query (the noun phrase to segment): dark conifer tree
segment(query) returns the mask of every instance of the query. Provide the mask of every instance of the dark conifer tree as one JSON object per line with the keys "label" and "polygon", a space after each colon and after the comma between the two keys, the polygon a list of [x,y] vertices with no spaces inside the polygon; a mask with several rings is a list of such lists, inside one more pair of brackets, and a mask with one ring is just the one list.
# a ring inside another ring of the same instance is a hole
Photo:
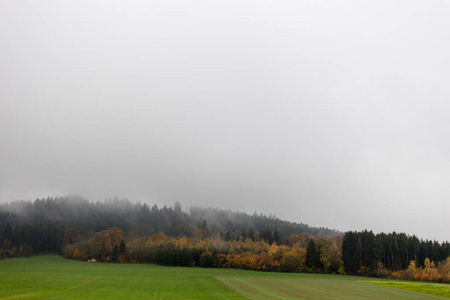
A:
{"label": "dark conifer tree", "polygon": [[361,262],[360,257],[361,256],[360,245],[359,239],[357,233],[349,231],[345,233],[343,238],[342,245],[342,259],[345,271],[349,274],[355,274],[359,270],[361,266]]}
{"label": "dark conifer tree", "polygon": [[315,241],[312,239],[310,239],[307,244],[306,249],[306,259],[305,263],[307,267],[313,270],[321,268],[320,267],[320,253],[317,251]]}
{"label": "dark conifer tree", "polygon": [[114,262],[118,262],[119,258],[119,246],[116,244],[114,244],[113,250],[111,256],[111,261]]}
{"label": "dark conifer tree", "polygon": [[375,240],[375,236],[372,231],[368,232],[367,229],[359,234],[360,235],[361,245],[361,265],[371,270],[375,269],[378,261],[378,257],[376,251],[377,249]]}

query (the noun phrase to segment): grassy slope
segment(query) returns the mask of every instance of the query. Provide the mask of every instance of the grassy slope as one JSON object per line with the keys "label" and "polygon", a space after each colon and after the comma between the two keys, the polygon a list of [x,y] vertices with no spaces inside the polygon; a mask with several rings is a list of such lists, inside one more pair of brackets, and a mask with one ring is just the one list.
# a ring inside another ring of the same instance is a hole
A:
{"label": "grassy slope", "polygon": [[416,295],[420,295],[420,299],[443,299],[439,297],[435,297],[402,290],[362,283],[360,278],[349,276],[310,274],[265,273],[239,270],[167,267],[143,264],[93,264],[66,260],[56,256],[40,256],[27,259],[19,258],[0,261],[0,298],[23,299],[87,299],[110,298],[171,299],[244,299],[249,296],[255,299],[286,298],[323,299],[330,296],[334,299],[338,296],[343,299],[360,298],[379,298],[383,296],[410,299]]}

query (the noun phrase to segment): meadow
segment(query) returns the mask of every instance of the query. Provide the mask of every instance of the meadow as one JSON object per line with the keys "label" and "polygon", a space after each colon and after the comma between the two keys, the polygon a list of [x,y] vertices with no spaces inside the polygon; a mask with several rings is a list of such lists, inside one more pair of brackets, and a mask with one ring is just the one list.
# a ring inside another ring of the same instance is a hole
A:
{"label": "meadow", "polygon": [[15,258],[0,261],[0,299],[125,299],[439,299],[450,298],[450,285],[367,278],[349,276],[317,274],[268,273],[241,270],[168,267],[146,264],[133,264],[91,263],[67,260],[57,256],[48,255],[29,258]]}

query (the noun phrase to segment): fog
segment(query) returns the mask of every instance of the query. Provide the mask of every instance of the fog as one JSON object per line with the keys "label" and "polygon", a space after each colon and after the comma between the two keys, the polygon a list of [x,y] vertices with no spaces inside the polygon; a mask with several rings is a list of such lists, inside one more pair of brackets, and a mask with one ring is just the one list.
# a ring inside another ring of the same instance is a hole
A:
{"label": "fog", "polygon": [[2,1],[0,13],[0,202],[79,193],[91,200],[116,197],[161,205],[179,202],[185,207],[198,206],[271,214],[283,219],[341,230],[397,231],[442,241],[450,239],[450,89],[450,1],[179,1]]}

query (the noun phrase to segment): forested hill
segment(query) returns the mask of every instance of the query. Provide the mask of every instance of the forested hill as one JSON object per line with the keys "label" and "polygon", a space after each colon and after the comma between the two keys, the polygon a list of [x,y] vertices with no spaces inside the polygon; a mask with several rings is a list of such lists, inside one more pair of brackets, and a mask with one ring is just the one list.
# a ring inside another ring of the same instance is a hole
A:
{"label": "forested hill", "polygon": [[338,231],[326,228],[311,227],[306,224],[284,221],[274,217],[257,214],[250,215],[245,213],[235,212],[211,208],[190,208],[188,212],[183,210],[179,202],[172,207],[165,206],[160,208],[156,205],[151,206],[140,203],[133,203],[125,199],[117,199],[93,202],[80,196],[66,196],[29,201],[19,201],[0,205],[0,241],[6,239],[6,227],[10,226],[16,234],[21,230],[26,237],[26,232],[32,230],[35,234],[30,234],[30,238],[36,238],[44,225],[46,231],[58,231],[53,234],[61,237],[66,228],[81,228],[85,232],[96,232],[114,227],[118,227],[126,233],[132,232],[136,236],[149,236],[161,231],[170,236],[176,237],[185,236],[190,237],[200,228],[212,235],[220,235],[225,240],[253,237],[254,234],[260,239],[264,239],[270,242],[285,243],[292,234],[307,233],[313,236],[328,235],[342,235]]}
{"label": "forested hill", "polygon": [[370,276],[403,278],[441,282],[450,282],[450,244],[419,240],[416,236],[409,236],[403,233],[375,234],[370,231],[340,233],[331,229],[310,227],[306,224],[284,221],[271,216],[241,213],[210,208],[191,208],[186,212],[178,202],[172,207],[159,207],[117,199],[93,202],[79,196],[62,197],[13,202],[0,206],[0,259],[46,253],[58,253],[72,259],[106,262],[137,262],[176,266],[193,266],[242,269],[266,271],[337,273]]}

